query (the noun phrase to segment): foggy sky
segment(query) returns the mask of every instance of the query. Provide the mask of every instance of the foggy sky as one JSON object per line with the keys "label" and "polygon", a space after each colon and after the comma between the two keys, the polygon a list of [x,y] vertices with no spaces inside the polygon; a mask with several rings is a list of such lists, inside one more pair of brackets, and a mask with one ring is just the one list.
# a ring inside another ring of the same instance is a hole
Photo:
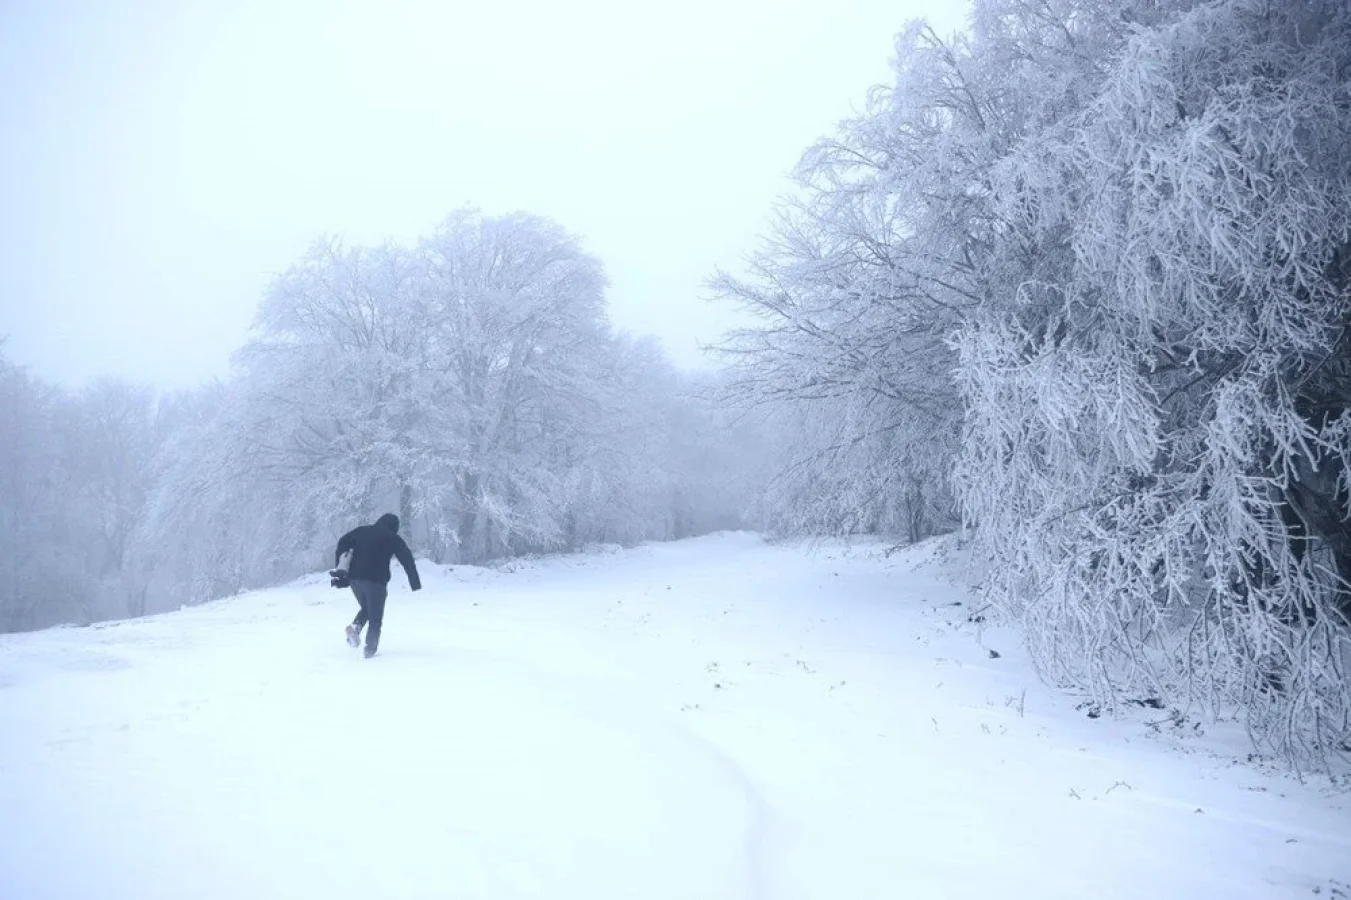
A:
{"label": "foggy sky", "polygon": [[262,289],[319,235],[338,234],[351,243],[416,239],[456,207],[471,203],[491,216],[518,210],[554,217],[607,266],[612,319],[626,331],[660,336],[678,364],[699,365],[698,344],[712,342],[733,319],[729,311],[706,303],[702,284],[718,265],[734,269],[765,228],[769,210],[802,150],[861,105],[869,85],[889,81],[893,36],[910,17],[926,16],[944,33],[961,26],[966,5],[932,0],[692,0],[675,5],[596,0],[461,3],[184,0],[8,0],[0,8],[0,330],[8,357],[68,386],[102,374],[131,378],[165,388],[187,387],[226,372],[229,354],[242,343]]}

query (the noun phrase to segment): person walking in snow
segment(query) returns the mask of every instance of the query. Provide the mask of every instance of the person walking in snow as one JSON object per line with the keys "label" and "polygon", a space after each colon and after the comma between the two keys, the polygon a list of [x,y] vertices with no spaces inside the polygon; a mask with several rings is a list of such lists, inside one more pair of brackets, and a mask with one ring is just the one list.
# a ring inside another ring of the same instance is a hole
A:
{"label": "person walking in snow", "polygon": [[[334,586],[344,586],[349,581],[360,608],[353,622],[346,627],[347,642],[353,647],[359,646],[362,627],[369,625],[363,657],[370,658],[377,652],[381,631],[389,581],[391,577],[390,566],[391,557],[396,557],[405,571],[412,592],[422,588],[411,551],[398,533],[400,522],[396,515],[387,512],[373,524],[360,526],[339,538],[335,554],[335,569],[332,573]],[[342,557],[350,554],[345,565]]]}

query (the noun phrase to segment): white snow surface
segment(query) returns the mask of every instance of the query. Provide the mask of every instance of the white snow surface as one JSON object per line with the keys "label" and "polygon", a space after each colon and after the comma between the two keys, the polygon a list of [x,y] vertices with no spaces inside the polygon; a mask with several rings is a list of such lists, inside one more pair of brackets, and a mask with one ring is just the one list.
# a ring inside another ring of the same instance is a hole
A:
{"label": "white snow surface", "polygon": [[16,900],[199,898],[644,898],[829,898],[1294,898],[1351,896],[1351,797],[1325,777],[1298,778],[1249,761],[1237,728],[1158,725],[1168,711],[1090,720],[1071,698],[1040,683],[1010,633],[970,625],[971,600],[953,575],[946,540],[887,555],[878,543],[770,544],[751,534],[725,534],[668,544],[484,568],[423,566],[425,590],[411,594],[396,566],[380,654],[367,662],[342,639],[356,603],[321,577],[148,619],[0,637],[0,897]]}

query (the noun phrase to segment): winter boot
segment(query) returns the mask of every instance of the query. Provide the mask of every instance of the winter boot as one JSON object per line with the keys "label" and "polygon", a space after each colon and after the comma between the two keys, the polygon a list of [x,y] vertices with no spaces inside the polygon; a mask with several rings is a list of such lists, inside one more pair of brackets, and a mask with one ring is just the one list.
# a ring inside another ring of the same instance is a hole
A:
{"label": "winter boot", "polygon": [[349,624],[346,628],[346,636],[347,642],[351,647],[355,648],[360,645],[360,638],[361,628],[355,624]]}

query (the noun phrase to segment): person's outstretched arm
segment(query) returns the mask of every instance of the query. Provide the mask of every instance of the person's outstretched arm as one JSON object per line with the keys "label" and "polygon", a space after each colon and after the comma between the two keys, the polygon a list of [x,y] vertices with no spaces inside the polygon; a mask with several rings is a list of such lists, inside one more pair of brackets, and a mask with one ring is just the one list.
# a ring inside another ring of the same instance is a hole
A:
{"label": "person's outstretched arm", "polygon": [[354,537],[355,529],[343,535],[339,540],[336,549],[334,567],[340,565],[342,555],[352,548]]}
{"label": "person's outstretched arm", "polygon": [[421,590],[421,584],[413,556],[407,545],[400,536],[394,535],[395,555],[406,572],[411,590],[416,591]]}

